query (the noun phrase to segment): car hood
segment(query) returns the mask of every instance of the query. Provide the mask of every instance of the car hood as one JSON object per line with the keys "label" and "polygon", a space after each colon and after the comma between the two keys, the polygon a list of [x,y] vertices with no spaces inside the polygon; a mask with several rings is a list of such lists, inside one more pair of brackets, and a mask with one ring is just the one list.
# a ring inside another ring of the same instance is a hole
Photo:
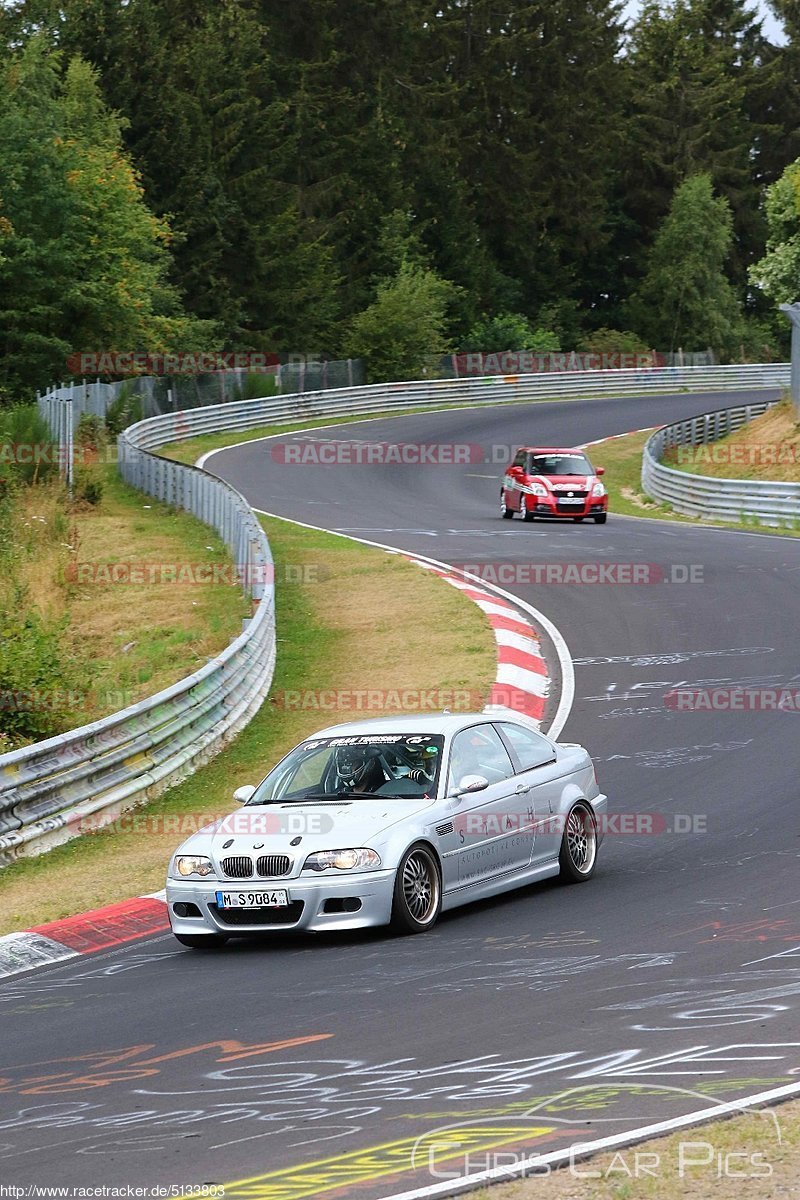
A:
{"label": "car hood", "polygon": [[433,798],[403,799],[395,797],[375,797],[351,801],[297,804],[248,805],[196,833],[179,848],[182,853],[204,853],[217,862],[220,857],[253,854],[288,854],[293,857],[323,850],[370,846],[390,827],[415,816],[436,803]]}
{"label": "car hood", "polygon": [[568,475],[560,476],[531,476],[537,482],[541,482],[553,488],[558,488],[559,490],[563,487],[574,488],[577,490],[583,490],[588,488],[595,478],[593,475],[583,476]]}

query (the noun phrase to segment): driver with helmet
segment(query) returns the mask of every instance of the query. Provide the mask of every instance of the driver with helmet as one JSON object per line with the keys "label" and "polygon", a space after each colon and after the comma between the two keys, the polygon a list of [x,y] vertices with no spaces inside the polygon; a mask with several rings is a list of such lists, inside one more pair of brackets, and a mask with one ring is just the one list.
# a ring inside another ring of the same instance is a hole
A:
{"label": "driver with helmet", "polygon": [[375,745],[348,745],[335,747],[334,752],[334,767],[336,779],[336,789],[364,793],[373,793],[385,782],[387,777],[381,764],[380,750]]}

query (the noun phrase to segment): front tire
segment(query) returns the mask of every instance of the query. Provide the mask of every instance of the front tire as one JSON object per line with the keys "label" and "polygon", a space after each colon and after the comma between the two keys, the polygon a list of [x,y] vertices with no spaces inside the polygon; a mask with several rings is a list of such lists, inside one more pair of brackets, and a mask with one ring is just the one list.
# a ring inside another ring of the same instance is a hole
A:
{"label": "front tire", "polygon": [[217,949],[225,945],[228,940],[226,936],[219,934],[201,934],[193,935],[173,933],[173,935],[180,944],[188,948],[203,950]]}
{"label": "front tire", "polygon": [[595,523],[600,524],[605,524],[607,520],[607,514],[608,513],[604,512],[593,516]]}
{"label": "front tire", "polygon": [[433,927],[441,911],[441,879],[437,860],[432,850],[422,842],[407,849],[398,867],[395,880],[391,922],[392,927],[397,933],[406,934],[422,933]]}
{"label": "front tire", "polygon": [[572,808],[567,816],[559,856],[560,878],[563,883],[574,883],[586,881],[593,875],[597,856],[597,828],[594,814],[586,803],[578,802]]}
{"label": "front tire", "polygon": [[536,515],[532,512],[528,511],[527,503],[527,499],[524,494],[520,499],[520,516],[524,521],[529,523],[534,521]]}
{"label": "front tire", "polygon": [[501,490],[500,509],[500,514],[502,518],[507,520],[512,519],[514,514],[512,509],[511,509],[506,505],[505,496],[505,492]]}

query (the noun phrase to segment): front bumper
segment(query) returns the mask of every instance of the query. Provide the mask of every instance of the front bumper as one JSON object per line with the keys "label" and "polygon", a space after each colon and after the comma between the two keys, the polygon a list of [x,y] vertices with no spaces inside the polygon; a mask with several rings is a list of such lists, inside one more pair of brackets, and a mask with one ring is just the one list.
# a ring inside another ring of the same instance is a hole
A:
{"label": "front bumper", "polygon": [[[343,878],[331,876],[264,880],[167,880],[166,893],[169,916],[173,932],[183,934],[223,934],[234,938],[253,934],[304,930],[313,931],[354,929],[384,925],[390,922],[395,876],[393,869],[371,872],[357,872]],[[266,909],[217,909],[215,893],[219,890],[233,892],[274,889],[287,890],[289,906]]]}
{"label": "front bumper", "polygon": [[582,506],[576,505],[559,505],[555,498],[537,498],[535,507],[531,508],[529,503],[529,511],[534,512],[537,517],[570,518],[590,516],[606,512],[608,507],[608,496],[593,498],[589,495]]}

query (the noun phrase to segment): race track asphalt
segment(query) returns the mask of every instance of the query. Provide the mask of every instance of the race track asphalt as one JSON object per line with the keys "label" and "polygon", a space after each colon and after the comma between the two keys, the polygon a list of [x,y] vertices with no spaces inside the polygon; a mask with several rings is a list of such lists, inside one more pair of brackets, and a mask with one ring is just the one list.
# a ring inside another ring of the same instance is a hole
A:
{"label": "race track asphalt", "polygon": [[[292,1200],[307,1196],[378,1197],[443,1182],[535,1150],[549,1151],[757,1092],[800,1077],[800,903],[798,899],[797,752],[800,713],[676,711],[663,702],[671,688],[800,686],[800,644],[797,635],[800,541],[761,534],[612,516],[607,524],[501,522],[498,511],[501,446],[577,444],[742,401],[709,394],[470,409],[378,420],[242,445],[212,456],[207,468],[234,483],[259,510],[453,563],[523,573],[538,564],[653,564],[658,582],[642,584],[503,583],[557,624],[574,658],[577,694],[561,739],[583,742],[592,753],[612,811],[653,832],[608,832],[592,882],[567,889],[552,881],[447,914],[428,936],[400,939],[378,932],[236,943],[208,956],[184,950],[166,936],[32,973],[0,986],[0,1181],[17,1185],[161,1185],[179,1190],[211,1181],[227,1184],[226,1194]],[[472,462],[451,466],[295,465],[281,448],[298,441],[470,445]]]}

